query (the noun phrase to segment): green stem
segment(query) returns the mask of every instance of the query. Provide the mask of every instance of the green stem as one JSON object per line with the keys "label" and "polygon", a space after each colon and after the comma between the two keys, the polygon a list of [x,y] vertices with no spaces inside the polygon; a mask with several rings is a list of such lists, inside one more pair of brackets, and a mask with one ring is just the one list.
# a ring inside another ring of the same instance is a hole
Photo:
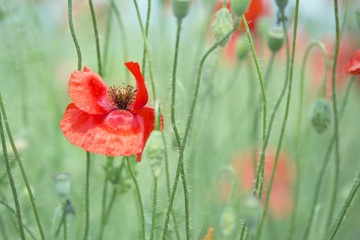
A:
{"label": "green stem", "polygon": [[106,226],[108,220],[111,212],[112,206],[113,208],[113,203],[114,203],[117,196],[117,190],[114,188],[112,192],[112,196],[111,196],[109,204],[105,214],[104,221],[104,226]]}
{"label": "green stem", "polygon": [[[19,202],[16,188],[14,179],[12,174],[6,145],[5,135],[3,127],[3,124],[2,115],[0,111],[0,134],[4,159],[6,170],[10,185],[16,210],[15,213],[19,230],[20,236],[22,240],[26,239],[23,227],[23,223],[21,214],[21,210]],[[1,99],[1,94],[0,97]]]}
{"label": "green stem", "polygon": [[246,225],[244,222],[242,225],[241,235],[240,233],[240,238],[238,239],[243,240],[244,240],[246,236]]}
{"label": "green stem", "polygon": [[80,72],[82,65],[82,56],[80,46],[77,39],[74,28],[72,13],[72,0],[68,0],[68,22],[72,38],[76,49],[78,62],[78,69]]}
{"label": "green stem", "polygon": [[102,75],[102,70],[101,57],[100,48],[99,37],[97,25],[96,17],[94,8],[92,0],[88,0],[91,14],[93,26],[95,38],[96,48],[97,58],[98,68],[98,72],[101,77]]}
{"label": "green stem", "polygon": [[66,213],[63,219],[63,234],[64,240],[67,240],[67,220]]}
{"label": "green stem", "polygon": [[175,196],[179,178],[181,170],[182,170],[184,154],[185,149],[188,135],[190,130],[190,127],[195,110],[196,105],[199,91],[202,69],[206,59],[210,54],[212,52],[220,45],[222,41],[228,37],[236,30],[237,23],[232,30],[227,34],[226,34],[224,38],[217,42],[205,53],[200,62],[196,80],[194,93],[190,110],[187,121],[184,135],[181,146],[179,155],[177,168],[172,190],[166,214],[165,221],[163,229],[162,239],[165,240],[169,222],[170,217],[170,213],[172,208]]}
{"label": "green stem", "polygon": [[[151,10],[151,0],[148,0],[146,20],[145,27],[145,33],[146,39],[148,38],[149,26],[150,22]],[[147,72],[146,71],[146,45],[144,41],[143,52],[142,69],[143,73]]]}
{"label": "green stem", "polygon": [[273,68],[275,60],[276,54],[276,52],[272,52],[269,60],[268,66],[265,73],[264,77],[265,89],[266,90],[268,84]]}
{"label": "green stem", "polygon": [[[153,76],[152,66],[150,52],[148,44],[148,42],[143,24],[141,18],[139,9],[138,5],[137,0],[133,0],[135,7],[139,24],[141,29],[141,31],[143,38],[146,51],[148,66],[149,64],[149,70],[150,78],[152,89],[153,99],[157,99],[156,95],[155,84]],[[145,74],[144,70],[143,73]]]}
{"label": "green stem", "polygon": [[[267,214],[269,203],[272,187],[276,170],[277,165],[282,144],[282,142],[285,131],[287,121],[290,107],[291,97],[292,83],[294,66],[295,54],[296,44],[297,30],[299,10],[299,0],[296,0],[295,14],[294,23],[293,35],[292,50],[290,66],[288,78],[289,82],[287,100],[285,112],[282,126],[279,141],[277,147],[274,163],[266,195],[265,205],[264,208],[257,234],[257,239],[261,239],[262,230]],[[284,16],[284,12],[282,10],[280,15]]]}
{"label": "green stem", "polygon": [[103,236],[105,224],[105,213],[106,205],[107,193],[108,179],[106,175],[105,177],[103,186],[102,199],[101,210],[101,214],[100,229],[98,239],[101,240],[103,239]]}
{"label": "green stem", "polygon": [[[333,147],[335,140],[335,135],[333,135],[327,149],[322,165],[316,185],[314,193],[314,198],[311,207],[310,215],[308,220],[307,223],[308,223],[304,234],[304,238],[302,239],[308,239],[309,237],[312,224],[314,217],[315,210],[321,190],[321,185],[325,172],[327,165],[329,162],[329,158],[333,149]],[[342,103],[340,111],[340,116],[344,115],[345,108],[347,104],[354,81],[355,77],[352,77],[347,87],[343,102]]]}
{"label": "green stem", "polygon": [[126,157],[126,161],[128,169],[129,172],[133,180],[137,197],[138,203],[140,209],[141,233],[141,238],[144,240],[146,239],[145,232],[145,221],[144,212],[140,189],[136,178],[131,168],[129,157]]}
{"label": "green stem", "polygon": [[86,177],[85,196],[85,227],[83,239],[86,240],[88,239],[89,231],[89,217],[90,213],[89,200],[89,184],[90,178],[89,180],[90,172],[90,153],[88,152],[86,152]]}
{"label": "green stem", "polygon": [[45,239],[45,235],[41,222],[37,207],[36,205],[34,196],[28,180],[26,172],[19,154],[16,148],[15,142],[14,142],[13,138],[6,113],[5,108],[2,97],[0,92],[0,104],[1,112],[3,116],[5,126],[10,143],[15,156],[15,158],[20,169],[21,174],[27,190],[31,203],[32,208],[37,224],[39,232],[41,236],[41,239],[43,240]]}
{"label": "green stem", "polygon": [[356,179],[355,179],[351,190],[344,204],[339,213],[335,223],[334,223],[332,227],[329,235],[328,240],[330,240],[334,239],[339,230],[339,229],[344,218],[351,204],[353,199],[357,192],[360,186],[360,174],[359,174]]}
{"label": "green stem", "polygon": [[[4,224],[4,222],[0,214],[0,231],[3,238],[4,239],[8,239],[8,236],[6,228]],[[15,215],[16,217],[16,212]]]}
{"label": "green stem", "polygon": [[113,14],[112,7],[114,3],[114,0],[110,0],[110,5],[107,14],[108,15],[106,29],[105,33],[103,57],[103,63],[104,75],[106,74],[108,55],[109,45],[111,33],[112,17],[113,19],[112,12]]}
{"label": "green stem", "polygon": [[263,104],[263,132],[262,130],[263,138],[263,144],[264,144],[266,136],[266,130],[267,124],[266,126],[267,116],[267,102],[266,97],[265,88],[261,71],[260,67],[256,53],[255,48],[250,31],[245,17],[243,14],[242,18],[242,22],[245,27],[247,35],[247,36],[250,46],[251,51],[257,72],[261,89]]}
{"label": "green stem", "polygon": [[300,84],[299,91],[299,109],[297,118],[296,137],[297,135],[296,144],[296,150],[295,165],[296,169],[295,190],[295,194],[293,208],[289,233],[288,239],[292,239],[295,231],[296,225],[295,225],[300,187],[300,183],[301,171],[300,171],[301,153],[302,152],[301,143],[302,135],[301,128],[303,109],[303,99],[305,76],[305,68],[309,54],[312,49],[317,46],[321,49],[324,59],[324,75],[322,83],[323,94],[325,94],[327,73],[328,65],[327,54],[326,49],[323,43],[319,41],[313,41],[306,47],[305,54],[302,61],[301,70]]}
{"label": "green stem", "polygon": [[153,202],[152,217],[151,232],[150,236],[150,240],[153,240],[154,238],[155,229],[156,223],[156,215],[157,197],[157,179],[158,181],[157,177],[154,177],[153,188]]}
{"label": "green stem", "polygon": [[336,24],[336,41],[335,48],[333,65],[332,70],[332,86],[333,106],[334,116],[335,148],[335,167],[333,192],[332,194],[328,218],[326,226],[326,229],[328,229],[331,223],[333,216],[336,203],[339,179],[340,163],[340,148],[339,138],[338,115],[337,103],[336,88],[336,71],[338,58],[340,39],[340,27],[339,20],[338,5],[338,1],[334,0],[335,26]]}

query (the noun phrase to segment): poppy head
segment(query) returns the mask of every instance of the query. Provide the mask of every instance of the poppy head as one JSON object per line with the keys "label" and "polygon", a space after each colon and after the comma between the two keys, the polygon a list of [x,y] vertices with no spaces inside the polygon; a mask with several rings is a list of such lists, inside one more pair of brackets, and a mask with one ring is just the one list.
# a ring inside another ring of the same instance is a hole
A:
{"label": "poppy head", "polygon": [[354,52],[354,53],[350,58],[348,62],[345,66],[344,68],[344,72],[347,73],[354,75],[360,75],[360,50],[358,50]]}
{"label": "poppy head", "polygon": [[[72,101],[67,107],[63,117],[60,123],[60,128],[67,139],[73,144],[82,148],[87,151],[108,156],[124,156],[137,155],[137,161],[140,161],[142,152],[146,142],[152,130],[154,130],[154,120],[155,116],[154,109],[146,106],[148,99],[148,95],[143,76],[138,63],[130,62],[126,62],[126,66],[136,79],[136,88],[130,85],[122,87],[117,86],[109,87],[105,84],[101,77],[86,67],[81,71],[74,71],[70,77],[69,82],[69,95]],[[163,127],[163,121],[161,121],[161,130]]]}

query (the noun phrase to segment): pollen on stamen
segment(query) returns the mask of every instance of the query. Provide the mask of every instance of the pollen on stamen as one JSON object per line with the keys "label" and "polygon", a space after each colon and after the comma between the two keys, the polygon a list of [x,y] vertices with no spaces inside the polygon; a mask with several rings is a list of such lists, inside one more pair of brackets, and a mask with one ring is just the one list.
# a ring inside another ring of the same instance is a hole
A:
{"label": "pollen on stamen", "polygon": [[113,103],[115,105],[120,109],[127,109],[128,107],[134,103],[136,96],[136,90],[133,86],[129,85],[127,85],[123,87],[113,86],[112,85],[108,91],[108,94],[110,99]]}

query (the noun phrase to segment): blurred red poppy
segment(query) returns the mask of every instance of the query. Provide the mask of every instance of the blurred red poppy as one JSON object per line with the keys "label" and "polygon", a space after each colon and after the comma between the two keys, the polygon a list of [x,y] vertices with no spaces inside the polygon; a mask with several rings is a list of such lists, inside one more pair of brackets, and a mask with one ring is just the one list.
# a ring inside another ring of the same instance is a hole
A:
{"label": "blurred red poppy", "polygon": [[[145,144],[151,132],[154,128],[154,109],[145,106],[148,101],[148,95],[143,76],[138,63],[130,62],[126,62],[126,66],[136,79],[136,89],[130,85],[123,87],[108,87],[101,78],[101,77],[86,67],[81,71],[74,71],[69,80],[69,95],[73,102],[68,105],[64,115],[60,123],[60,128],[67,139],[73,144],[82,147],[84,150],[98,154],[102,154],[110,156],[124,156],[137,155],[137,161],[141,161],[141,155]],[[161,125],[163,129],[163,121]]]}
{"label": "blurred red poppy", "polygon": [[344,68],[344,72],[347,73],[354,75],[359,75],[360,73],[360,50],[358,50],[354,52],[354,53],[350,58],[348,62],[345,66]]}

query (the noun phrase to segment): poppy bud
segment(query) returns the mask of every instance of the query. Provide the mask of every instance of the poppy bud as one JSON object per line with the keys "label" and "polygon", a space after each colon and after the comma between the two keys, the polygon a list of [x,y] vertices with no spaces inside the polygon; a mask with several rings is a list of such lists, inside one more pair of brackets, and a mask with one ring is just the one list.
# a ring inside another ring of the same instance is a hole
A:
{"label": "poppy bud", "polygon": [[287,5],[289,0],[276,0],[276,3],[278,7],[280,10],[280,11],[284,11],[284,9],[285,9]]}
{"label": "poppy bud", "polygon": [[172,5],[173,13],[178,20],[180,20],[185,17],[188,13],[189,9],[189,0],[173,0],[172,3]]}
{"label": "poppy bud", "polygon": [[55,189],[59,197],[63,198],[68,196],[71,187],[70,178],[70,174],[68,173],[58,173],[53,176],[53,180],[55,185]]}
{"label": "poppy bud", "polygon": [[249,195],[242,203],[241,210],[242,208],[242,214],[241,216],[244,220],[247,227],[248,225],[249,231],[251,231],[252,232],[256,230],[258,226],[262,210],[261,204],[258,198],[252,195]]}
{"label": "poppy bud", "polygon": [[235,228],[236,224],[236,216],[235,211],[232,206],[227,206],[224,210],[221,216],[220,224],[222,232],[224,236],[228,236],[231,235]]}
{"label": "poppy bud", "polygon": [[248,55],[249,46],[248,41],[246,38],[239,38],[239,40],[237,42],[237,57],[239,61],[245,60]]}
{"label": "poppy bud", "polygon": [[270,28],[267,33],[267,44],[270,50],[274,53],[278,51],[282,48],[284,40],[284,35],[283,31],[279,28]]}
{"label": "poppy bud", "polygon": [[164,150],[164,145],[162,137],[162,133],[160,131],[154,130],[151,134],[146,144],[144,151],[144,156],[149,162],[151,166],[152,172],[154,176],[154,177],[158,177],[160,175],[161,165],[162,159],[163,161],[164,154],[165,148]]}
{"label": "poppy bud", "polygon": [[249,0],[232,0],[231,5],[232,9],[237,16],[241,17],[249,7],[251,1]]}
{"label": "poppy bud", "polygon": [[207,232],[203,239],[204,240],[214,240],[214,229],[211,225],[211,227],[209,227]]}
{"label": "poppy bud", "polygon": [[[233,23],[232,16],[228,9],[226,8],[222,8],[216,13],[216,17],[214,22],[213,25],[213,32],[217,41],[219,41],[222,39],[231,31],[233,27]],[[224,47],[227,43],[229,39],[229,37],[225,39],[219,44]]]}
{"label": "poppy bud", "polygon": [[318,99],[314,104],[312,110],[311,117],[311,121],[314,128],[319,134],[323,133],[328,127],[331,124],[332,114],[331,108],[329,102],[325,99]]}

